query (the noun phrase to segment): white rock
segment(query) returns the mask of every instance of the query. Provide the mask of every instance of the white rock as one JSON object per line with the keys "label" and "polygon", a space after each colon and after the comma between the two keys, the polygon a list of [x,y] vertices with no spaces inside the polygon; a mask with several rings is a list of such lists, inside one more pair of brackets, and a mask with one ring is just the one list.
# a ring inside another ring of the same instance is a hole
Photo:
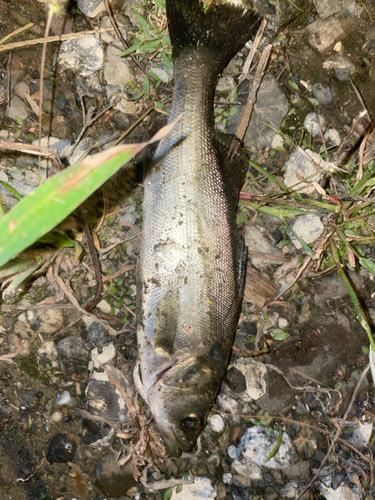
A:
{"label": "white rock", "polygon": [[70,392],[66,390],[61,393],[61,394],[56,400],[56,404],[61,406],[66,405],[70,402],[71,398]]}
{"label": "white rock", "polygon": [[[294,151],[286,164],[287,167],[284,176],[284,182],[287,187],[291,187],[300,193],[312,194],[315,190],[315,186],[310,182],[314,181],[319,183],[323,177],[323,172],[317,173],[318,170],[313,162],[308,159],[305,155],[303,155],[298,151]],[[323,160],[320,155],[306,148],[305,152],[307,156],[320,166],[322,170],[328,170],[328,163]]]}
{"label": "white rock", "polygon": [[289,323],[287,319],[283,318],[279,318],[278,321],[278,327],[282,329],[284,329],[288,327]]}
{"label": "white rock", "polygon": [[318,114],[315,112],[310,112],[306,117],[304,121],[304,126],[310,134],[314,137],[318,135],[323,131],[324,131],[325,119],[322,115]]}
{"label": "white rock", "polygon": [[61,421],[63,417],[63,414],[61,412],[57,411],[51,415],[50,420],[51,422],[56,423]]}
{"label": "white rock", "polygon": [[253,464],[266,467],[272,469],[280,469],[288,467],[294,464],[298,459],[291,440],[285,432],[283,433],[281,446],[275,456],[265,463],[265,458],[274,450],[280,433],[276,429],[272,435],[266,427],[256,426],[247,429],[239,444],[237,455],[242,464]]}
{"label": "white rock", "polygon": [[[69,164],[72,165],[79,162],[85,158],[87,156],[88,152],[93,144],[93,140],[90,138],[86,138],[80,141],[80,142],[74,150],[73,154],[69,157]],[[69,155],[71,150],[73,149],[74,145],[70,146],[68,146],[64,149],[62,154],[65,155]]]}
{"label": "white rock", "polygon": [[331,0],[314,0],[314,4],[317,11],[320,17],[323,19],[340,12],[342,7],[340,1],[336,2]]}
{"label": "white rock", "polygon": [[9,179],[6,173],[2,170],[0,170],[0,180],[5,182],[9,182]]}
{"label": "white rock", "polygon": [[341,485],[335,490],[331,488],[327,488],[322,484],[320,494],[327,500],[361,500],[361,495],[360,495],[352,490],[346,485]]}
{"label": "white rock", "polygon": [[97,347],[91,350],[91,360],[89,364],[89,370],[92,370],[94,368],[101,368],[100,362],[103,366],[107,364],[113,360],[116,354],[116,350],[115,345],[111,342],[102,348],[102,352],[99,354]]}
{"label": "white rock", "polygon": [[111,310],[111,307],[109,303],[103,299],[98,303],[96,307],[100,309],[103,312],[107,314],[109,314]]}
{"label": "white rock", "polygon": [[[267,370],[264,364],[250,358],[241,358],[231,365],[238,369],[245,377],[246,381],[246,389],[245,394],[251,399],[256,401],[265,395],[267,391],[267,387],[265,377],[267,373]],[[245,400],[248,399],[242,395],[241,398]]]}
{"label": "white rock", "polygon": [[223,418],[219,415],[217,414],[213,414],[215,415],[212,415],[209,421],[210,426],[213,431],[217,433],[221,433],[224,429],[224,425],[225,426]]}
{"label": "white rock", "polygon": [[278,147],[282,147],[284,143],[284,139],[280,134],[276,134],[273,139],[271,144],[271,148],[275,149]]}
{"label": "white rock", "polygon": [[337,130],[333,129],[328,129],[324,134],[324,139],[328,142],[330,146],[339,146],[341,143],[341,138]]}
{"label": "white rock", "polygon": [[63,67],[74,70],[83,76],[87,76],[101,69],[103,65],[104,53],[102,43],[93,35],[88,35],[76,40],[70,40],[62,42],[58,55],[58,63]]}
{"label": "white rock", "polygon": [[239,414],[240,413],[242,408],[241,406],[236,400],[225,394],[219,394],[218,398],[217,396],[217,401],[224,412],[229,413],[233,415]]}
{"label": "white rock", "polygon": [[349,442],[356,446],[366,446],[368,443],[371,437],[373,429],[373,422],[356,422],[352,422],[350,423],[356,427],[352,435],[346,438]]}
{"label": "white rock", "polygon": [[[282,252],[277,248],[272,245],[271,241],[266,238],[261,232],[261,231],[254,226],[247,225],[245,235],[245,242],[250,252],[259,252],[272,255],[278,256],[282,256]],[[269,260],[265,257],[250,257],[252,265],[257,268],[261,268],[267,266],[271,262],[273,262],[271,257]]]}
{"label": "white rock", "polygon": [[171,499],[176,500],[198,500],[203,499],[207,500],[211,499],[215,499],[217,495],[215,490],[210,480],[210,479],[202,477],[195,477],[193,484],[183,485],[181,493],[176,493],[176,487],[174,488]]}
{"label": "white rock", "polygon": [[287,483],[280,491],[280,495],[284,498],[288,499],[289,500],[294,500],[296,497],[296,490],[293,484],[294,483]]}
{"label": "white rock", "polygon": [[233,477],[231,473],[224,473],[222,477],[222,480],[224,484],[226,484],[230,485],[232,483],[232,479]]}
{"label": "white rock", "polygon": [[[324,231],[324,227],[319,216],[315,214],[310,214],[303,216],[299,216],[295,218],[295,221],[292,226],[293,231],[306,243],[309,244],[314,242],[322,235]],[[288,235],[290,238],[293,244],[297,249],[301,249],[302,245],[291,231],[287,231]]]}
{"label": "white rock", "polygon": [[230,445],[227,450],[228,456],[233,459],[236,459],[237,455],[237,450],[236,446],[232,445]]}

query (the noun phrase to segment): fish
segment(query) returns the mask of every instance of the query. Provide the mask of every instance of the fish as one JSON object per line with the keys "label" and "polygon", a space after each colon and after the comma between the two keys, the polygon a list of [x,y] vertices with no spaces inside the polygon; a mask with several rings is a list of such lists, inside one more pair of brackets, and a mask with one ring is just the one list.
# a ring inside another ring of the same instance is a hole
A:
{"label": "fish", "polygon": [[138,391],[149,407],[168,452],[174,455],[191,450],[204,428],[227,367],[240,312],[244,287],[247,250],[236,226],[236,208],[240,189],[244,181],[246,169],[235,172],[220,144],[215,137],[213,107],[214,92],[220,74],[238,52],[258,29],[261,19],[255,11],[217,0],[208,4],[200,0],[165,0],[174,69],[174,91],[168,123],[178,120],[168,136],[160,142],[144,175],[143,230],[138,273],[139,285],[137,325],[138,361],[135,368],[134,377]]}

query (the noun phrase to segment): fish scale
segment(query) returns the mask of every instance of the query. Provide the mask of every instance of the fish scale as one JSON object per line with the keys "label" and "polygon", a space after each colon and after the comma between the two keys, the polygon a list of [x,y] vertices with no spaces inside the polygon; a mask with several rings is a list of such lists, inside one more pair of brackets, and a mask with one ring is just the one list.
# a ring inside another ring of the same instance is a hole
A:
{"label": "fish scale", "polygon": [[235,223],[236,200],[231,193],[239,191],[224,165],[219,162],[213,127],[213,97],[219,73],[248,39],[258,23],[258,17],[232,6],[220,5],[204,14],[200,0],[167,0],[166,4],[172,47],[175,86],[169,122],[181,117],[169,135],[160,142],[150,166],[145,174],[143,211],[144,219],[139,271],[141,284],[137,330],[139,357],[136,378],[140,392],[145,397],[169,451],[190,450],[203,428],[226,369],[241,306],[246,253]]}

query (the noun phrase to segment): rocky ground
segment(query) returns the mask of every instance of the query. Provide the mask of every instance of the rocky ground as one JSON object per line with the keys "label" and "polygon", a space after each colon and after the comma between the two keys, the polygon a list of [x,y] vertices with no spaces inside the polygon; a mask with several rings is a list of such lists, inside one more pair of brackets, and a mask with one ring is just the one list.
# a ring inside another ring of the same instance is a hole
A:
{"label": "rocky ground", "polygon": [[[0,498],[6,500],[92,500],[142,498],[267,500],[286,499],[366,500],[374,498],[374,385],[368,371],[368,338],[358,319],[358,300],[372,329],[375,322],[373,249],[375,222],[371,198],[374,181],[374,140],[370,132],[374,106],[375,8],[374,0],[315,0],[296,7],[290,1],[270,1],[268,24],[246,78],[251,42],[232,60],[219,81],[215,101],[215,120],[219,131],[234,133],[246,104],[260,52],[273,42],[271,57],[262,78],[254,110],[244,142],[250,168],[238,208],[238,221],[250,251],[244,305],[229,367],[197,453],[178,459],[166,458],[160,463],[145,444],[147,408],[135,398],[131,374],[137,354],[135,330],[136,271],[142,228],[142,190],[140,166],[145,155],[137,157],[132,168],[110,180],[83,205],[99,253],[104,283],[102,300],[90,315],[81,309],[94,297],[97,282],[80,217],[73,215],[58,229],[76,243],[74,248],[39,248],[32,256],[46,252],[45,264],[18,288],[0,268],[3,283],[0,328]],[[162,0],[113,2],[114,17],[122,36],[115,31],[104,1],[79,0],[66,17],[54,16],[50,35],[67,34],[64,43],[47,43],[42,121],[44,144],[54,149],[65,166],[110,144],[125,132],[128,143],[147,139],[166,122],[173,89],[173,74]],[[38,113],[42,44],[32,45],[31,40],[43,37],[47,17],[44,2],[0,0],[0,140],[7,143],[38,144]],[[0,165],[0,193],[7,211],[17,203],[18,196],[32,193],[43,179],[59,171],[56,163],[43,161],[39,172],[38,162],[24,150],[16,150],[1,148]],[[337,257],[343,263],[353,293],[336,271]],[[100,27],[99,35],[71,36]],[[31,22],[21,34],[2,39]],[[139,443],[127,462],[132,440]],[[137,483],[133,475],[143,471]],[[297,196],[286,188],[298,189]]]}

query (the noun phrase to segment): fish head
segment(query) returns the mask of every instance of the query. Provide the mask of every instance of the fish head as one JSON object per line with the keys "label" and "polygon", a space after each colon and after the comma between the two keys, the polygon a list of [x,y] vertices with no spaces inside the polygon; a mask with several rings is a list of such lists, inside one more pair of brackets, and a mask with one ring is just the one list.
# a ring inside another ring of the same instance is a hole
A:
{"label": "fish head", "polygon": [[198,358],[189,358],[181,360],[162,373],[155,383],[148,389],[147,394],[149,406],[167,449],[172,455],[178,455],[182,451],[189,451],[194,445],[204,428],[216,394],[212,371],[208,367],[202,366]]}

